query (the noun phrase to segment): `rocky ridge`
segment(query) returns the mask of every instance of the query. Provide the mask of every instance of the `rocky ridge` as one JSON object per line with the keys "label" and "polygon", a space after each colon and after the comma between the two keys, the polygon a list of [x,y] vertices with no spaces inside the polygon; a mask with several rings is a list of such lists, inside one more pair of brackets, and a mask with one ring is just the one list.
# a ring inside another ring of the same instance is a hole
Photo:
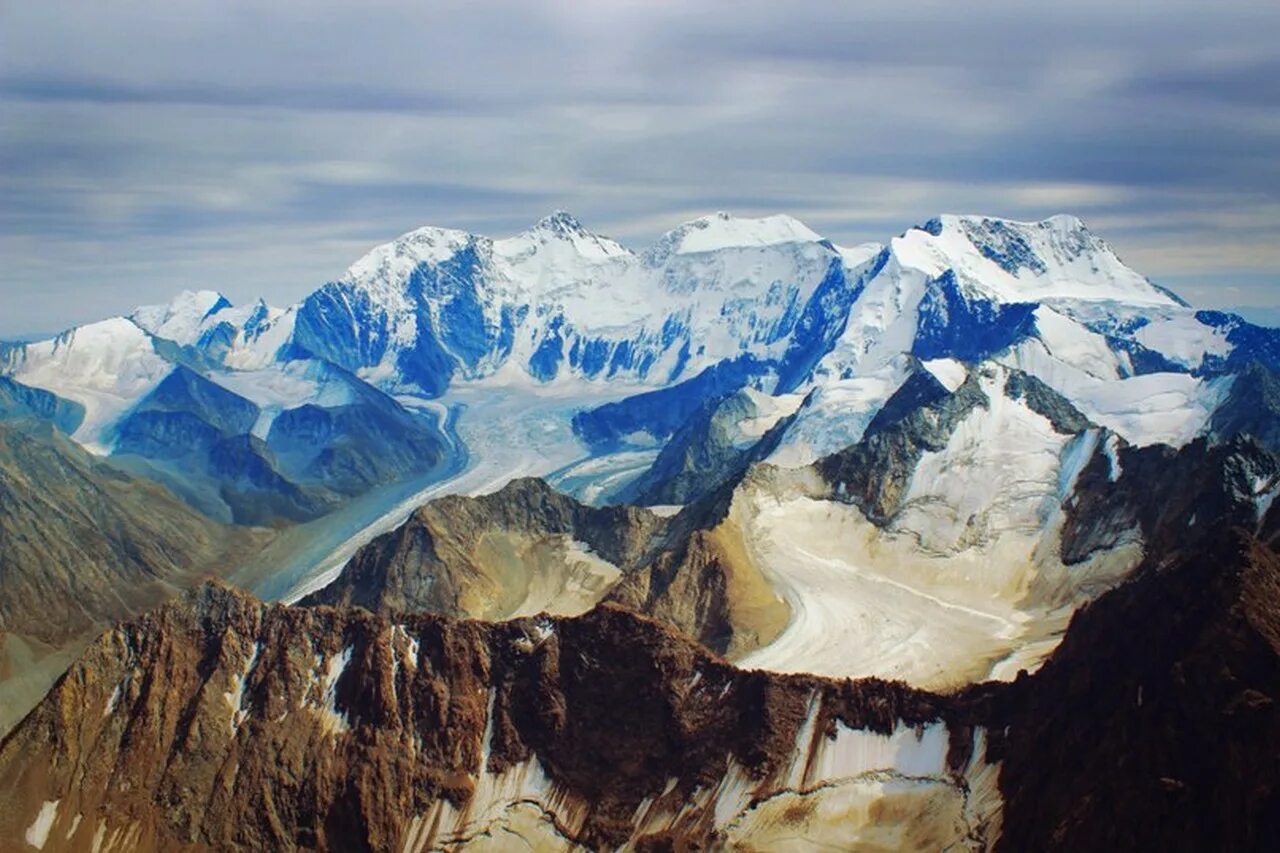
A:
{"label": "rocky ridge", "polygon": [[101,638],[0,748],[0,837],[51,842],[47,849],[496,849],[522,841],[540,849],[745,845],[768,846],[799,832],[818,838],[892,839],[915,846],[977,847],[998,822],[993,773],[982,761],[981,738],[952,701],[882,681],[845,682],[740,671],[663,625],[607,604],[575,618],[538,617],[495,624],[413,615],[390,620],[360,609],[270,607],[227,587],[209,585]]}

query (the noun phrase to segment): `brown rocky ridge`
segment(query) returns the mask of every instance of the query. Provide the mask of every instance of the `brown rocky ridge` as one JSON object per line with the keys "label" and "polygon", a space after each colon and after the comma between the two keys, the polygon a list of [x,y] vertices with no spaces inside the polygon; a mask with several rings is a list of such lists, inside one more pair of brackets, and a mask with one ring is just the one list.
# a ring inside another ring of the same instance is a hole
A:
{"label": "brown rocky ridge", "polygon": [[[1146,562],[1135,577],[1077,613],[1063,644],[1039,673],[945,697],[874,679],[844,681],[739,670],[660,623],[606,603],[577,618],[532,617],[494,624],[415,614],[386,618],[361,609],[268,605],[213,583],[101,637],[0,747],[0,850],[237,849],[542,849],[775,849],[802,844],[843,849],[1151,850],[1268,849],[1280,811],[1280,607],[1280,558],[1262,539],[1223,530],[1214,540]],[[1269,541],[1278,525],[1269,515],[1261,533]]]}
{"label": "brown rocky ridge", "polygon": [[797,834],[833,840],[863,833],[869,843],[977,848],[999,823],[991,799],[995,779],[973,747],[980,739],[954,701],[876,679],[854,682],[741,671],[659,623],[607,604],[573,618],[534,617],[494,624],[415,614],[390,620],[361,609],[271,607],[214,582],[100,638],[0,748],[1,849],[213,849],[501,849],[520,841],[538,849],[770,846]]}

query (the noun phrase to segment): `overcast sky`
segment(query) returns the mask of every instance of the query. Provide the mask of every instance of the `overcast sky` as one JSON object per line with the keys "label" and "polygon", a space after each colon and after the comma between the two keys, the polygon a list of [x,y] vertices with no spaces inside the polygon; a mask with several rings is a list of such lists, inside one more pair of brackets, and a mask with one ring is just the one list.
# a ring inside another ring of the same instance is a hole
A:
{"label": "overcast sky", "polygon": [[569,209],[589,227],[638,248],[683,220],[721,209],[744,215],[789,212],[838,243],[884,240],[942,211],[1037,219],[1058,212],[1077,212],[1133,266],[1201,306],[1260,306],[1253,316],[1280,318],[1280,10],[1279,2],[916,2],[685,2],[576,0],[556,3],[126,1],[0,0],[0,335],[53,331],[197,287],[286,304],[336,275],[371,245],[423,224],[447,225],[499,236],[519,231],[555,208]]}

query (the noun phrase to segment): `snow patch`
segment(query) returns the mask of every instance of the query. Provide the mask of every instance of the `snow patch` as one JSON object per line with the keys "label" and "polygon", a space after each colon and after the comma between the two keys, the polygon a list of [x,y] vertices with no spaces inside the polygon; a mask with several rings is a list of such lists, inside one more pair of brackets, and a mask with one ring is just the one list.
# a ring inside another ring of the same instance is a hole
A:
{"label": "snow patch", "polygon": [[43,849],[57,816],[58,807],[60,800],[44,801],[32,824],[28,827],[24,835],[26,842],[37,849]]}
{"label": "snow patch", "polygon": [[1110,482],[1117,482],[1122,474],[1122,465],[1119,454],[1120,446],[1120,437],[1115,433],[1110,433],[1103,445],[1103,450],[1108,462],[1108,478]]}
{"label": "snow patch", "polygon": [[1181,447],[1205,431],[1213,413],[1225,399],[1234,380],[1233,376],[1206,378],[1173,372],[1152,373],[1111,380],[1100,379],[1056,357],[1038,340],[1027,340],[1000,358],[1001,363],[1021,369],[1043,381],[1071,402],[1090,420],[1117,433],[1130,444],[1140,447],[1158,443]]}
{"label": "snow patch", "polygon": [[1235,347],[1227,339],[1227,329],[1208,326],[1200,322],[1193,313],[1188,311],[1153,318],[1139,329],[1133,336],[1136,341],[1145,347],[1161,354],[1170,360],[1193,370],[1200,367],[1208,356],[1227,357]]}
{"label": "snow patch", "polygon": [[115,686],[103,710],[103,717],[108,716],[114,711],[117,706],[123,690],[124,682],[122,681]]}
{"label": "snow patch", "polygon": [[151,391],[174,367],[155,351],[152,337],[128,319],[117,317],[75,328],[53,339],[25,345],[11,374],[20,383],[45,390],[85,406],[85,418],[72,437],[92,452],[103,455],[110,450],[112,425],[140,398]]}
{"label": "snow patch", "polygon": [[336,703],[337,684],[350,662],[353,652],[353,646],[347,646],[338,654],[329,657],[322,678],[322,703],[318,709],[329,733],[345,733],[351,729],[347,713],[338,709]]}
{"label": "snow patch", "polygon": [[247,710],[242,708],[244,694],[248,680],[256,666],[262,651],[262,645],[260,641],[256,644],[243,670],[230,690],[222,695],[231,709],[230,727],[233,734],[237,731],[248,714]]}
{"label": "snow patch", "polygon": [[219,292],[208,290],[194,291],[184,290],[167,304],[140,306],[130,315],[130,319],[140,327],[154,335],[184,345],[196,344],[209,319],[231,307],[230,302]]}
{"label": "snow patch", "polygon": [[948,358],[940,358],[920,362],[923,366],[949,392],[953,393],[962,386],[966,379],[968,371],[964,364],[954,359]]}

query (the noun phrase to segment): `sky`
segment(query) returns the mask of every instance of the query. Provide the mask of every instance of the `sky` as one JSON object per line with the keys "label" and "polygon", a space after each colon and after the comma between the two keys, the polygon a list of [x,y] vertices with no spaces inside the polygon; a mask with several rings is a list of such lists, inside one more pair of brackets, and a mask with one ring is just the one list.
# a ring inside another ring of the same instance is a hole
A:
{"label": "sky", "polygon": [[839,244],[885,240],[943,211],[1036,220],[1061,211],[1078,214],[1133,267],[1199,306],[1243,308],[1247,316],[1280,324],[1280,2],[1029,2],[1018,0],[856,2],[600,0],[564,2],[254,2],[0,0],[0,337],[52,332],[198,288],[218,289],[234,300],[288,304],[335,277],[371,246],[424,224],[445,225],[499,237],[516,233],[557,208],[571,211],[588,227],[639,249],[682,221],[722,209],[742,216],[788,212]]}

